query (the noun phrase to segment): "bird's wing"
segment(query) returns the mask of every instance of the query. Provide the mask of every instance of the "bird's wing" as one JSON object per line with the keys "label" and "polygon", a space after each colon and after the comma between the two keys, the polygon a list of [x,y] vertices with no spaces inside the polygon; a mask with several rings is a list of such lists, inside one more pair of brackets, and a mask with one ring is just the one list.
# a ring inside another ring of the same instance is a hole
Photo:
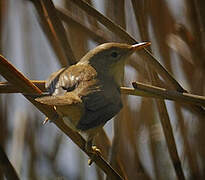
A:
{"label": "bird's wing", "polygon": [[80,120],[77,125],[77,128],[83,131],[90,129],[95,128],[101,125],[103,125],[112,118],[119,112],[122,107],[122,104],[114,105],[115,104],[110,104],[94,112],[92,111],[86,111],[85,116],[82,118]]}
{"label": "bird's wing", "polygon": [[70,92],[68,93],[63,94],[65,95],[56,95],[46,96],[34,99],[38,102],[43,103],[41,104],[52,105],[57,106],[68,105],[80,103],[82,103],[82,102],[81,98],[74,93]]}
{"label": "bird's wing", "polygon": [[87,96],[83,97],[83,101],[85,105],[86,108],[91,111],[97,111],[99,109],[103,108],[105,106],[109,105],[111,103],[110,100],[105,97],[103,91],[102,90],[92,93],[88,94]]}
{"label": "bird's wing", "polygon": [[63,68],[56,72],[52,74],[49,78],[46,83],[46,87],[51,95],[37,98],[35,100],[44,104],[51,105],[67,105],[72,104],[81,103],[81,97],[89,93],[89,82],[93,80],[94,79],[96,75],[96,71],[91,66],[87,65],[74,65],[67,68],[68,69]]}
{"label": "bird's wing", "polygon": [[55,87],[58,81],[60,76],[62,73],[66,68],[62,68],[56,72],[52,73],[47,80],[45,86],[46,90],[47,88],[50,94],[54,94],[52,93],[54,92],[56,88]]}
{"label": "bird's wing", "polygon": [[101,91],[97,91],[86,96],[82,99],[84,103],[85,109],[85,113],[84,115],[78,123],[77,128],[83,130],[87,130],[91,128],[98,127],[96,126],[102,125],[113,117],[119,112],[122,107],[121,99],[120,97],[120,93],[117,88],[111,85],[109,88],[109,90],[103,89]]}

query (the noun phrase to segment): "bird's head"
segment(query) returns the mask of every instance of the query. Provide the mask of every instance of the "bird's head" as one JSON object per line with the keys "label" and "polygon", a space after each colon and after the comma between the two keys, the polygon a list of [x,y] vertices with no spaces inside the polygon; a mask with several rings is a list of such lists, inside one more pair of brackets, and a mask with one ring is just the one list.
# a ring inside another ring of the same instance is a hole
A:
{"label": "bird's head", "polygon": [[126,59],[133,53],[138,50],[150,45],[150,43],[148,42],[142,42],[144,43],[140,43],[132,45],[131,45],[120,43],[105,43],[98,46],[92,50],[87,53],[79,62],[79,64],[83,64],[87,63],[94,67],[100,76],[112,76],[118,85],[121,85],[121,81],[123,80],[124,72],[124,67]]}

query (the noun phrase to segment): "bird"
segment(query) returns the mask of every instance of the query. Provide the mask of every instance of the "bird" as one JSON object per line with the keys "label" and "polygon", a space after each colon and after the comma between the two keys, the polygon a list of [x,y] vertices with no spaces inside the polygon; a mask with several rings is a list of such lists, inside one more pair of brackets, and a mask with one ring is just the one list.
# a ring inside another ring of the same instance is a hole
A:
{"label": "bird", "polygon": [[56,72],[52,73],[44,85],[48,91],[49,95],[36,98],[35,100],[40,103],[54,106],[59,116],[61,116],[65,124],[75,131],[79,132],[83,136],[86,141],[85,149],[92,152],[93,146],[93,140],[105,123],[115,116],[123,108],[121,97],[120,88],[123,84],[124,74],[124,68],[126,60],[132,54],[136,51],[150,45],[150,42],[143,42],[132,45],[121,43],[105,43],[98,46],[91,50],[84,56],[77,63],[66,68],[67,67],[62,68]]}

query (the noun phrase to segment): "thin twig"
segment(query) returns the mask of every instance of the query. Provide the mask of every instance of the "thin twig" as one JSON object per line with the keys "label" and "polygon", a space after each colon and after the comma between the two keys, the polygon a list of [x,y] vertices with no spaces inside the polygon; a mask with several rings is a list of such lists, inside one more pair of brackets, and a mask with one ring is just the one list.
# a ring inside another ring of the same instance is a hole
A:
{"label": "thin twig", "polygon": [[[159,112],[160,120],[165,138],[168,149],[168,150],[170,157],[172,163],[177,177],[180,180],[185,180],[185,178],[182,166],[177,149],[177,148],[171,123],[165,101],[157,99],[156,100],[156,104]],[[148,66],[148,70],[150,74],[149,74],[151,82],[155,85],[158,85],[159,83],[159,78],[155,72],[151,70],[150,66]]]}
{"label": "thin twig", "polygon": [[50,22],[48,18],[47,20],[47,15],[45,13],[42,5],[39,0],[31,0],[33,3],[37,12],[39,16],[40,26],[41,24],[42,29],[45,33],[45,35],[50,43],[49,43],[51,46],[60,63],[63,67],[68,65],[68,64],[67,60],[60,43],[57,37],[55,32],[52,27]]}
{"label": "thin twig", "polygon": [[149,92],[151,94],[156,96],[157,97],[161,99],[165,99],[172,100],[184,103],[193,104],[201,106],[205,106],[205,98],[204,96],[200,96],[187,93],[182,93],[172,90],[167,90],[163,88],[158,87],[137,82],[133,82],[133,87],[138,90],[145,92]]}
{"label": "thin twig", "polygon": [[45,0],[47,1],[41,0],[41,3],[44,9],[45,9],[45,13],[47,13],[49,19],[52,24],[51,26],[53,27],[56,32],[56,36],[57,36],[63,49],[69,63],[72,64],[76,63],[76,59],[75,58],[69,42],[67,39],[66,32],[61,21],[60,20],[58,16],[58,14],[54,5],[52,1],[50,0]]}
{"label": "thin twig", "polygon": [[[8,82],[0,82],[0,93],[21,93],[26,92],[20,88],[19,88]],[[44,92],[46,91],[45,86],[45,81],[33,80],[31,82],[40,89],[42,89],[40,90]]]}
{"label": "thin twig", "polygon": [[67,66],[76,62],[75,58],[72,51],[71,47],[67,39],[66,33],[61,21],[59,19],[55,8],[53,4],[50,0],[46,1],[38,0],[31,0],[35,6],[41,21],[41,24],[46,36],[50,42],[51,45],[58,58],[58,59],[62,66]]}
{"label": "thin twig", "polygon": [[110,41],[111,38],[105,33],[102,30],[91,25],[88,28],[87,26],[84,21],[83,21],[77,16],[73,14],[67,10],[60,8],[58,8],[56,9],[59,17],[61,19],[66,23],[69,25],[75,25],[79,27],[85,31],[87,35],[88,35],[94,40],[99,43],[104,43]]}
{"label": "thin twig", "polygon": [[[42,94],[41,90],[37,87],[30,81],[2,56],[0,56],[0,72],[3,77],[9,82],[15,86],[23,92],[27,94],[29,93],[34,94]],[[53,123],[59,128],[68,136],[72,139],[73,142],[77,145],[90,157],[92,157],[92,160],[109,176],[113,178],[111,179],[122,179],[118,173],[98,154],[94,154],[86,151],[85,146],[85,141],[78,133],[74,131],[64,124],[62,118],[58,116],[57,121],[56,119]],[[28,100],[50,119],[52,119],[57,116],[57,114],[53,107],[51,106],[44,105],[37,102],[32,98],[23,94]]]}
{"label": "thin twig", "polygon": [[[182,103],[189,104],[193,104],[201,106],[205,106],[205,97],[188,93],[181,93],[177,91],[171,90],[169,90],[155,86],[150,85],[138,82],[133,82],[133,85],[134,89],[132,88],[125,87],[121,87],[121,93],[124,94],[137,96],[154,98],[161,99],[165,99],[175,101]],[[0,94],[3,93],[23,93],[21,90],[11,84],[7,82],[0,82]],[[45,92],[46,90],[44,84],[45,86],[45,81],[31,80],[31,82],[37,86],[41,91]]]}

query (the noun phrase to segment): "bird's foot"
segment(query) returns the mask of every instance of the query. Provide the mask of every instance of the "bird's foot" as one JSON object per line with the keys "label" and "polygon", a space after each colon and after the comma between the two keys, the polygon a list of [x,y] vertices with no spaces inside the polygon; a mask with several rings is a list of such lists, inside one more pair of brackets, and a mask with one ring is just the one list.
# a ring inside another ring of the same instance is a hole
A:
{"label": "bird's foot", "polygon": [[47,117],[46,117],[43,122],[43,125],[47,124],[49,122],[49,118]]}
{"label": "bird's foot", "polygon": [[[47,117],[44,119],[43,124],[44,125],[48,123],[48,122],[52,122],[56,121],[59,117],[59,115],[57,113],[50,119]],[[54,110],[56,110],[56,107],[54,105]]]}
{"label": "bird's foot", "polygon": [[101,155],[101,153],[100,149],[97,148],[97,146],[92,146],[90,150],[87,152],[91,153],[91,155],[89,159],[88,160],[88,165],[91,166],[93,162],[94,157],[97,155]]}

